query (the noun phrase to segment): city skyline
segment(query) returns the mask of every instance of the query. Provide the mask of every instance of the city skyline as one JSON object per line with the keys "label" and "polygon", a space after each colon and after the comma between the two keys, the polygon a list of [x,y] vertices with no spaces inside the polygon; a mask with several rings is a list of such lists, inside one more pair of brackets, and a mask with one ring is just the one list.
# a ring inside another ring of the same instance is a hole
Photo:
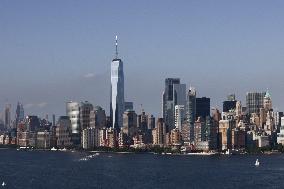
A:
{"label": "city skyline", "polygon": [[[275,109],[283,110],[284,106],[282,102],[284,88],[279,77],[282,71],[278,68],[283,60],[282,52],[283,46],[281,35],[284,28],[281,24],[283,2],[277,1],[273,4],[262,2],[255,3],[243,1],[237,4],[221,1],[217,3],[203,2],[182,2],[173,9],[170,2],[155,2],[151,8],[142,2],[136,4],[129,1],[119,4],[115,3],[109,4],[87,1],[79,6],[76,2],[58,1],[55,8],[52,3],[31,1],[17,4],[1,1],[0,6],[1,12],[0,23],[4,29],[0,31],[0,59],[1,63],[0,67],[2,95],[0,101],[0,109],[4,109],[6,102],[12,105],[12,113],[14,114],[17,101],[23,102],[26,114],[34,114],[43,116],[47,114],[65,115],[65,103],[71,100],[80,102],[87,100],[95,105],[101,105],[108,113],[109,101],[110,63],[113,53],[113,38],[117,33],[121,39],[121,49],[120,53],[125,63],[125,100],[134,101],[135,110],[139,111],[140,103],[147,112],[153,113],[156,117],[161,116],[161,98],[165,78],[177,77],[188,86],[195,86],[198,97],[206,96],[212,99],[211,106],[218,106],[221,110],[222,104],[228,94],[235,93],[238,99],[244,103],[246,92],[253,91],[265,91],[268,87],[272,94]],[[106,10],[112,10],[114,15],[108,15]],[[125,9],[125,4],[133,9]],[[139,90],[137,90],[137,80],[139,80]],[[103,16],[104,22],[98,22]]]}
{"label": "city skyline", "polygon": [[283,35],[284,1],[248,0],[233,1],[221,0],[212,1],[164,0],[150,1],[126,0],[122,1],[74,0],[51,0],[47,1],[29,0],[1,0],[0,5],[0,119],[1,178],[1,187],[16,188],[250,188],[254,186],[261,188],[283,187],[284,129],[284,85],[282,79],[284,40]]}

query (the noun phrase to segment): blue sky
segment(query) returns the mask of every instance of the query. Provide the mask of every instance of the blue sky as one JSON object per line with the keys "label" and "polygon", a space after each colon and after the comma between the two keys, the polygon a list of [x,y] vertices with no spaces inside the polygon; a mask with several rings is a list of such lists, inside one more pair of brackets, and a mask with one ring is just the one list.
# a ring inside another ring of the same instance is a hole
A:
{"label": "blue sky", "polygon": [[26,105],[26,113],[41,115],[54,113],[58,115],[65,115],[65,102],[69,100],[78,101],[88,100],[95,105],[102,105],[108,112],[109,106],[110,78],[110,63],[114,55],[114,41],[115,35],[119,35],[119,55],[124,61],[126,100],[134,101],[137,111],[142,103],[145,110],[158,116],[161,111],[161,98],[165,77],[180,77],[182,82],[196,87],[199,96],[206,96],[212,98],[211,105],[221,107],[221,103],[229,93],[236,93],[237,98],[244,103],[246,91],[264,91],[268,87],[272,95],[274,107],[279,110],[284,110],[283,98],[284,94],[283,69],[284,57],[284,11],[284,1],[265,1],[259,0],[221,1],[137,1],[133,0],[125,1],[85,1],[59,0],[41,1],[1,0],[0,5],[0,110],[7,102],[14,105],[18,100]]}

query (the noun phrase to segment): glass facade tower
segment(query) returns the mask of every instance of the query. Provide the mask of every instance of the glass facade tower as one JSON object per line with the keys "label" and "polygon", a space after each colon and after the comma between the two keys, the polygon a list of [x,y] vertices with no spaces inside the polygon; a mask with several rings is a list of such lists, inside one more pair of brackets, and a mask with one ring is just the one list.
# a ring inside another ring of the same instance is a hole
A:
{"label": "glass facade tower", "polygon": [[122,127],[123,126],[123,122],[124,102],[124,81],[123,64],[122,60],[118,58],[117,47],[117,36],[116,39],[116,58],[112,60],[111,65],[111,93],[110,114],[112,123],[112,127],[117,129]]}

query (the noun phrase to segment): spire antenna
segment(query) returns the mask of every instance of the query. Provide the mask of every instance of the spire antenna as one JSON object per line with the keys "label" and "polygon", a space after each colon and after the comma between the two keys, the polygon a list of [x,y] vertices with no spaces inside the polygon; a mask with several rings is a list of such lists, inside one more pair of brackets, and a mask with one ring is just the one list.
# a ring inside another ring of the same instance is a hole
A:
{"label": "spire antenna", "polygon": [[115,56],[116,54],[116,59],[118,59],[118,38],[116,34],[115,43],[116,49]]}

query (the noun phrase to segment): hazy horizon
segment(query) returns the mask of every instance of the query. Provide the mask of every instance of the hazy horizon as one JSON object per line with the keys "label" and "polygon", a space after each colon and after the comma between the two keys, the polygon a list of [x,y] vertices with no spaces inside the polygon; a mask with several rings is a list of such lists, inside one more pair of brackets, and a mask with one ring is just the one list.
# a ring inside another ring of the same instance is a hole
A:
{"label": "hazy horizon", "polygon": [[281,79],[282,72],[281,65],[284,61],[283,14],[284,2],[279,0],[271,2],[265,1],[198,1],[125,1],[121,2],[115,1],[38,1],[34,0],[20,1],[4,1],[0,1],[0,85],[1,89],[0,104],[0,111],[4,109],[6,103],[12,104],[14,115],[16,103],[20,100],[25,106],[25,113],[38,115],[42,117],[47,114],[65,115],[65,102],[70,101],[88,101],[95,105],[100,105],[109,113],[110,85],[110,65],[115,53],[115,34],[119,39],[119,57],[124,61],[125,89],[125,101],[134,101],[135,109],[139,113],[141,103],[147,113],[161,116],[162,92],[164,88],[164,80],[168,77],[181,77],[181,82],[196,88],[198,97],[211,97],[211,107],[219,107],[222,111],[222,103],[228,94],[235,93],[237,99],[242,101],[245,106],[245,94],[249,91],[264,91],[268,88],[272,96],[273,106],[276,110],[284,111],[284,106],[282,102],[284,91],[284,85]]}

